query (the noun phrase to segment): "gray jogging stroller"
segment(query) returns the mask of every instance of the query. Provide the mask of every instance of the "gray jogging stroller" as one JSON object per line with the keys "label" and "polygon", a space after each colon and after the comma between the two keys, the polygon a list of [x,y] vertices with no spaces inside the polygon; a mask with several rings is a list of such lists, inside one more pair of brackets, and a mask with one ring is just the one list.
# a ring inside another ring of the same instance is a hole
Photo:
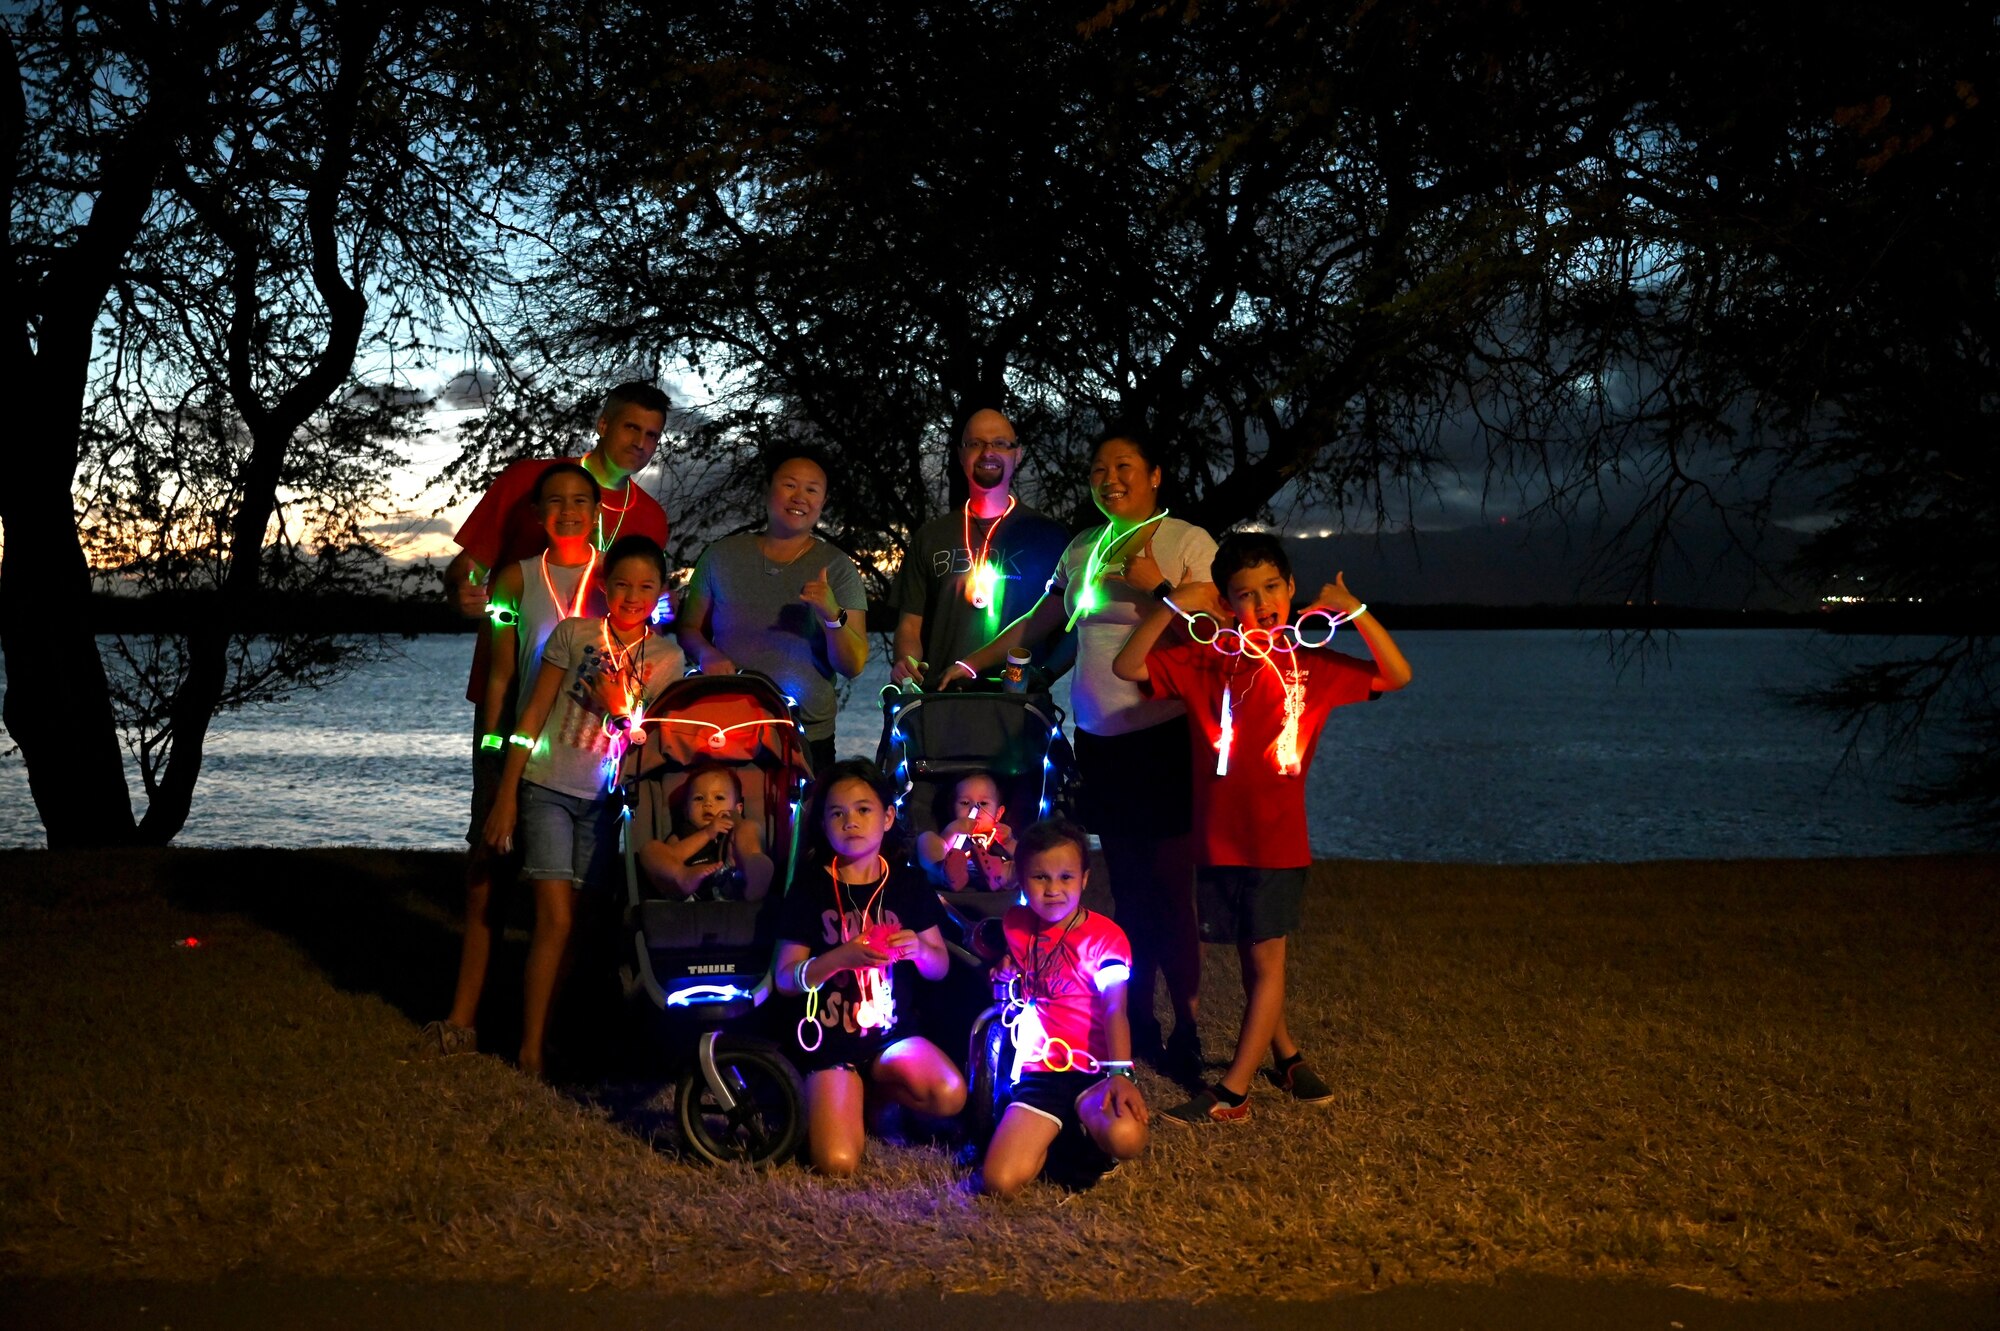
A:
{"label": "gray jogging stroller", "polygon": [[[776,918],[796,862],[799,802],[812,774],[797,710],[774,682],[748,671],[728,676],[690,676],[668,687],[648,708],[644,743],[628,752],[621,767],[626,802],[625,837],[627,958],[620,971],[628,993],[652,1009],[652,1027],[677,1071],[675,1102],[682,1139],[700,1157],[715,1163],[740,1161],[762,1166],[790,1158],[804,1139],[804,1085],[766,1015]],[[638,858],[642,845],[672,834],[676,791],[696,765],[721,762],[736,774],[744,790],[744,817],[758,824],[775,870],[769,892],[759,901],[668,898],[652,888]]]}
{"label": "gray jogging stroller", "polygon": [[[925,693],[888,688],[883,691],[884,721],[877,764],[899,784],[898,817],[910,835],[937,830],[951,818],[951,797],[958,780],[983,771],[993,776],[1008,814],[1006,820],[1015,830],[1070,807],[1076,778],[1074,756],[1063,730],[1065,714],[1046,691],[1011,693],[983,681],[961,690]],[[1012,1039],[1000,1018],[1006,995],[994,987],[993,967],[1005,954],[999,918],[1020,899],[1017,891],[938,891],[947,920],[946,942],[955,963],[926,1012],[926,1032],[941,1049],[966,1048],[964,1071],[968,1086],[968,1124],[975,1143],[984,1147],[1011,1096]]]}

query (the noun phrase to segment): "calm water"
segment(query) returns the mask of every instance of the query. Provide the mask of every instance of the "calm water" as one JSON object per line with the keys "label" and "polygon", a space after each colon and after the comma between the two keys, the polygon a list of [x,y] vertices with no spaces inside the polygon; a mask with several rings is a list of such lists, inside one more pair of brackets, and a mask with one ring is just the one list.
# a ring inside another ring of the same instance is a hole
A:
{"label": "calm water", "polygon": [[[1694,857],[1855,855],[1970,849],[1938,816],[1896,804],[1889,777],[1840,768],[1842,741],[1819,721],[1784,704],[1775,692],[1817,683],[1843,652],[1884,650],[1878,640],[1832,640],[1805,631],[1690,631],[1676,637],[1670,658],[1620,672],[1608,664],[1603,639],[1567,631],[1410,632],[1397,635],[1418,676],[1406,692],[1334,713],[1307,788],[1316,853],[1374,859],[1492,862],[1611,861]],[[469,706],[461,697],[472,639],[434,636],[397,644],[394,656],[328,691],[226,718],[215,727],[193,812],[180,845],[457,847],[464,834]],[[0,756],[0,846],[42,844],[19,755]],[[887,669],[872,662],[840,716],[840,752],[872,755],[881,722],[876,699]]]}

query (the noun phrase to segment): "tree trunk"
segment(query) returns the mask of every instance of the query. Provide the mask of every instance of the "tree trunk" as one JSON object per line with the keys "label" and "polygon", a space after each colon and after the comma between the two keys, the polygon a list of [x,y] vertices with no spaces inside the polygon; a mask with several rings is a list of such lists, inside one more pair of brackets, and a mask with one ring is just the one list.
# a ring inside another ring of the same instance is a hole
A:
{"label": "tree trunk", "polygon": [[130,844],[136,832],[107,679],[86,614],[92,585],[75,523],[72,487],[80,395],[36,380],[36,362],[31,359],[4,376],[6,399],[15,406],[17,436],[24,441],[0,490],[0,524],[4,524],[5,549],[0,558],[0,648],[6,659],[5,723],[26,764],[30,788],[51,849]]}

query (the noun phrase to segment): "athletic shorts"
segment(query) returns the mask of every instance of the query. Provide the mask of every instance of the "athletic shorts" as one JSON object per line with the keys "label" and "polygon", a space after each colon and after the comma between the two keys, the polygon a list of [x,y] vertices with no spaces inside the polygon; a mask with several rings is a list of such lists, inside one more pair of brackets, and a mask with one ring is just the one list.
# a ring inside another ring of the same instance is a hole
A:
{"label": "athletic shorts", "polygon": [[520,785],[516,840],[523,850],[522,878],[534,881],[567,880],[577,887],[610,887],[618,849],[617,808],[608,797],[585,799],[524,781]]}
{"label": "athletic shorts", "polygon": [[1081,1098],[1105,1079],[1104,1073],[1071,1072],[1025,1071],[1012,1089],[1010,1106],[1019,1106],[1055,1123],[1060,1131],[1050,1150],[1050,1164],[1065,1176],[1080,1176],[1081,1181],[1090,1181],[1108,1171],[1116,1161],[1092,1140],[1083,1125],[1079,1105]]}
{"label": "athletic shorts", "polygon": [[821,1025],[821,1042],[811,1051],[795,1043],[785,1051],[802,1075],[837,1069],[851,1070],[867,1080],[876,1061],[891,1047],[917,1034],[917,1026],[900,1024],[885,1031],[872,1031],[865,1034],[851,1033]]}
{"label": "athletic shorts", "polygon": [[1078,728],[1074,748],[1080,776],[1080,813],[1083,826],[1093,834],[1166,839],[1188,834],[1193,828],[1193,784],[1187,718],[1183,715],[1142,730],[1104,737]]}
{"label": "athletic shorts", "polygon": [[1307,873],[1305,868],[1272,869],[1236,866],[1197,867],[1196,874],[1196,895],[1202,941],[1213,943],[1252,943],[1296,933],[1301,919],[1301,904]]}

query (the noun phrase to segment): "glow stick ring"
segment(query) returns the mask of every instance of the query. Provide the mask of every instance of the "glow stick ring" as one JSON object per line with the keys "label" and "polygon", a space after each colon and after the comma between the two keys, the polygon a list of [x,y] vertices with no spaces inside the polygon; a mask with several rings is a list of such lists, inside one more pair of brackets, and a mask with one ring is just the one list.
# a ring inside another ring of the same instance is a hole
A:
{"label": "glow stick ring", "polygon": [[[1199,612],[1192,615],[1184,615],[1188,628],[1190,638],[1199,645],[1209,645],[1214,644],[1224,627],[1221,621],[1215,617],[1204,612]],[[1204,621],[1214,626],[1211,630],[1211,636],[1207,639],[1200,638],[1196,626]]]}
{"label": "glow stick ring", "polygon": [[1251,628],[1238,630],[1243,653],[1261,661],[1269,658],[1272,648],[1271,631],[1258,627]]}
{"label": "glow stick ring", "polygon": [[[1074,1067],[1076,1055],[1074,1049],[1064,1040],[1059,1037],[1047,1037],[1040,1058],[1036,1060],[1041,1062],[1046,1070],[1053,1072],[1068,1072]],[[1061,1046],[1062,1054],[1062,1061],[1059,1067],[1055,1060],[1056,1046]]]}
{"label": "glow stick ring", "polygon": [[[1308,648],[1319,648],[1327,646],[1332,642],[1339,622],[1332,612],[1322,609],[1312,609],[1299,616],[1297,627],[1293,630],[1300,646]],[[1317,641],[1311,641],[1306,636],[1306,621],[1317,617],[1325,622],[1324,636]]]}
{"label": "glow stick ring", "polygon": [[[1233,628],[1223,628],[1218,630],[1216,637],[1212,641],[1216,650],[1227,656],[1238,657],[1244,654],[1245,649],[1242,630]],[[1233,639],[1235,644],[1233,648],[1225,643],[1223,639]]]}
{"label": "glow stick ring", "polygon": [[[795,1033],[802,1050],[809,1053],[817,1050],[823,1041],[824,1031],[818,1019],[820,987],[816,986],[806,990],[806,1014],[800,1019]],[[806,1037],[808,1029],[812,1034],[812,1043],[807,1043]]]}
{"label": "glow stick ring", "polygon": [[1270,632],[1272,649],[1282,653],[1289,654],[1295,650],[1301,641],[1297,630],[1292,624],[1281,624]]}

